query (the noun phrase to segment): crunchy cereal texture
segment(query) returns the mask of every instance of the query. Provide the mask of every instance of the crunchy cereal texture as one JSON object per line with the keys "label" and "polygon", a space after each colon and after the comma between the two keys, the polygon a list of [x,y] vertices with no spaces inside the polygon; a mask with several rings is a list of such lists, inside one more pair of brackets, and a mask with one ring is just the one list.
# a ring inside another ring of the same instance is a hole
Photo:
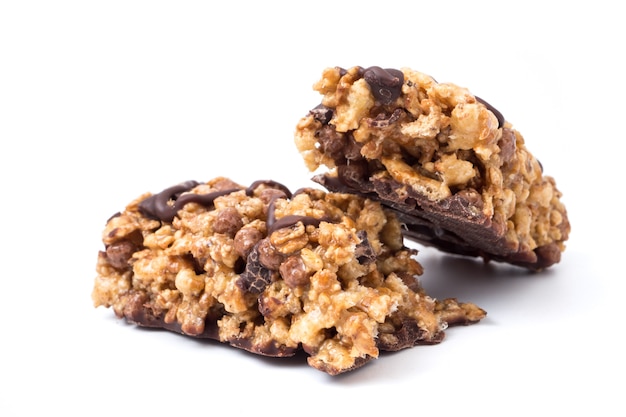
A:
{"label": "crunchy cereal texture", "polygon": [[117,316],[142,326],[159,327],[195,337],[211,338],[259,354],[278,357],[290,356],[300,349],[308,353],[308,363],[315,368],[333,375],[354,369],[379,356],[380,350],[393,350],[440,342],[448,325],[473,323],[482,319],[486,312],[471,303],[458,303],[455,299],[435,300],[426,295],[417,280],[423,269],[415,258],[416,251],[404,246],[400,223],[393,213],[374,201],[349,194],[333,193],[307,188],[291,194],[283,185],[270,181],[261,181],[245,188],[221,176],[205,183],[187,182],[154,195],[149,193],[142,195],[109,220],[102,235],[104,249],[98,254],[97,273],[92,295],[95,306],[111,307]]}
{"label": "crunchy cereal texture", "polygon": [[327,68],[313,88],[322,96],[321,104],[300,120],[296,129],[295,142],[308,168],[313,172],[323,165],[328,170],[315,179],[332,191],[352,192],[374,198],[400,211],[408,226],[406,236],[447,251],[508,262],[538,271],[560,261],[571,227],[554,178],[543,175],[542,166],[526,147],[523,137],[495,108],[466,89],[449,83],[439,83],[428,75],[406,68],[400,70],[356,67],[346,69]]}

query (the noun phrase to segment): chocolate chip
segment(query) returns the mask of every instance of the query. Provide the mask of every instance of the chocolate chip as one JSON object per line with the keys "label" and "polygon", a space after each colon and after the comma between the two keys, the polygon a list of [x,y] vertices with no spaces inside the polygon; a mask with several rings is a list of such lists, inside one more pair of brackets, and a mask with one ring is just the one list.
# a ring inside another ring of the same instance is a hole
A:
{"label": "chocolate chip", "polygon": [[265,267],[271,270],[278,270],[279,267],[283,260],[283,255],[278,252],[274,247],[268,238],[267,238],[260,241],[255,247],[257,254],[259,262]]}
{"label": "chocolate chip", "polygon": [[241,273],[236,283],[243,291],[255,294],[259,294],[272,282],[275,272],[269,269],[262,264],[260,260],[260,251],[259,253],[260,241],[254,247],[249,254],[244,272]]}
{"label": "chocolate chip", "polygon": [[377,100],[383,104],[387,105],[393,102],[401,95],[401,91],[404,81],[404,77],[402,72],[396,69],[383,69],[375,65],[364,70],[363,77],[370,87],[372,93]]}
{"label": "chocolate chip", "polygon": [[335,130],[334,126],[326,125],[316,132],[319,145],[320,145],[319,150],[325,155],[332,158],[336,163],[345,159],[344,150],[348,143],[346,136],[342,133]]}
{"label": "chocolate chip", "polygon": [[234,248],[237,253],[241,258],[245,259],[249,256],[250,252],[255,245],[263,238],[263,234],[257,229],[253,227],[245,227],[237,231],[234,237]]}
{"label": "chocolate chip", "polygon": [[511,129],[505,128],[502,131],[502,135],[498,143],[500,150],[499,154],[501,159],[504,163],[508,163],[515,154],[516,150],[516,138],[514,133]]}
{"label": "chocolate chip", "polygon": [[271,319],[276,313],[284,305],[284,301],[272,296],[259,296],[258,299],[258,310],[263,316]]}
{"label": "chocolate chip", "polygon": [[321,104],[312,109],[309,113],[314,117],[314,119],[318,121],[324,125],[328,124],[332,118],[334,114],[334,110]]}
{"label": "chocolate chip", "polygon": [[217,216],[213,225],[213,230],[217,233],[225,234],[233,237],[242,226],[243,228],[243,222],[240,215],[236,208],[232,207],[227,207],[219,212]]}
{"label": "chocolate chip", "polygon": [[123,240],[113,243],[106,247],[106,252],[107,258],[109,262],[114,268],[119,269],[125,269],[129,268],[129,261],[133,253],[137,250],[137,246],[132,242],[128,240]]}
{"label": "chocolate chip", "polygon": [[355,256],[360,265],[367,265],[372,263],[376,261],[376,255],[373,248],[370,243],[367,236],[367,232],[363,230],[357,231],[357,237],[361,240],[356,246],[355,252]]}
{"label": "chocolate chip", "polygon": [[288,286],[293,288],[294,287],[307,284],[310,276],[300,255],[294,255],[287,258],[281,265],[279,269],[280,275]]}

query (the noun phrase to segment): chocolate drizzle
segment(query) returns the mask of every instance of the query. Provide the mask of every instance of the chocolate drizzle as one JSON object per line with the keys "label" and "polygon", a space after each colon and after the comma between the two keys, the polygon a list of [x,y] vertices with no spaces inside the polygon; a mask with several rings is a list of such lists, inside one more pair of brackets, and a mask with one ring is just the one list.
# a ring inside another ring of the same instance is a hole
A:
{"label": "chocolate drizzle", "polygon": [[287,198],[291,198],[292,194],[290,190],[284,185],[278,182],[271,180],[257,180],[250,185],[246,190],[246,195],[251,196],[254,192],[259,186],[264,185],[268,186],[271,188],[277,189],[284,192]]}
{"label": "chocolate drizzle", "polygon": [[[188,191],[199,185],[197,181],[189,181],[166,189],[161,192],[142,201],[139,205],[139,210],[147,217],[166,222],[171,222],[179,211],[188,203],[196,203],[205,206],[211,206],[216,198],[239,190],[237,189],[230,189],[217,191],[206,194],[192,194],[194,193],[182,194]],[[171,200],[175,203],[169,204]]]}
{"label": "chocolate drizzle", "polygon": [[189,181],[170,187],[157,194],[153,195],[142,201],[139,205],[139,211],[145,216],[154,219],[164,221],[171,221],[180,207],[176,208],[167,203],[171,200],[176,200],[184,192],[188,191],[199,184],[195,181]]}
{"label": "chocolate drizzle", "polygon": [[276,198],[272,198],[269,204],[266,223],[268,232],[268,236],[277,230],[293,226],[299,222],[302,222],[304,226],[312,225],[316,227],[323,221],[331,222],[330,218],[326,216],[318,219],[310,216],[294,215],[288,215],[277,220],[275,216],[275,202]]}
{"label": "chocolate drizzle", "polygon": [[[185,193],[201,184],[192,180],[168,188],[143,200],[139,205],[139,211],[146,217],[165,222],[172,222],[177,213],[188,203],[196,203],[209,208],[216,198],[242,190],[237,188],[231,188],[204,194]],[[275,216],[274,201],[279,197],[274,196],[269,202],[267,217],[267,222],[268,235],[279,229],[289,227],[301,222],[306,226],[311,225],[318,226],[321,221],[332,221],[326,216],[320,219],[308,216],[294,215],[289,215],[277,220]],[[278,182],[271,180],[259,180],[252,183],[245,191],[246,195],[251,196],[258,187],[264,185],[282,191],[285,198],[291,198],[292,194],[288,187]]]}
{"label": "chocolate drizzle", "polygon": [[[268,228],[268,233],[270,234],[277,230],[284,228],[290,227],[298,223],[298,222],[302,222],[305,226],[310,225],[317,227],[323,221],[330,221],[330,219],[326,217],[322,218],[316,218],[309,216],[293,215],[289,215],[280,219],[272,221]],[[268,224],[270,219],[268,217]]]}
{"label": "chocolate drizzle", "polygon": [[484,100],[477,96],[475,96],[476,100],[485,106],[490,111],[495,115],[498,121],[498,127],[500,128],[504,127],[505,119],[501,112],[500,112],[494,107],[490,104]]}

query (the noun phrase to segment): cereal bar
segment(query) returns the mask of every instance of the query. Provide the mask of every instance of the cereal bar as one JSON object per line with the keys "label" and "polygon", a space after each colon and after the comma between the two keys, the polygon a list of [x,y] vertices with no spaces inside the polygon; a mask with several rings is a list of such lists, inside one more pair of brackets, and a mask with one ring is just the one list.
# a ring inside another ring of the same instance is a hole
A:
{"label": "cereal bar", "polygon": [[545,175],[540,163],[527,149],[522,135],[492,106],[466,89],[450,83],[439,83],[430,76],[407,68],[399,70],[357,66],[349,69],[327,68],[313,88],[322,96],[321,104],[314,108],[296,124],[295,143],[311,172],[325,166],[326,170],[313,178],[331,191],[353,193],[379,201],[394,210],[406,229],[407,238],[453,253],[506,262],[536,271],[544,269],[560,261],[570,229],[567,213],[553,178]]}
{"label": "cereal bar", "polygon": [[456,299],[437,300],[427,296],[417,280],[423,269],[415,258],[416,250],[404,246],[400,220],[376,201],[353,195],[306,188],[292,192],[275,181],[258,181],[246,188],[227,178],[219,177],[203,183],[190,181],[173,186],[158,194],[144,193],[107,221],[102,237],[104,249],[98,253],[97,274],[92,294],[94,305],[111,308],[117,316],[137,325],[171,330],[188,336],[213,339],[261,355],[284,358],[304,350],[310,366],[332,375],[352,370],[379,356],[380,351],[393,351],[418,345],[439,343],[448,325],[475,323],[487,314],[473,303],[458,303]]}

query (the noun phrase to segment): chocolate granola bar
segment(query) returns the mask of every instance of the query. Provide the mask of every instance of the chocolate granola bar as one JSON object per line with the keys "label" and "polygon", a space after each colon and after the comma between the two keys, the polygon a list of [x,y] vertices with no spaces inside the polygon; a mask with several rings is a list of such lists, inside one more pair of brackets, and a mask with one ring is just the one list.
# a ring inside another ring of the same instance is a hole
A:
{"label": "chocolate granola bar", "polygon": [[533,270],[542,270],[560,261],[570,229],[567,213],[553,178],[545,175],[540,163],[527,149],[522,135],[490,104],[461,87],[448,83],[439,83],[428,75],[410,69],[354,68],[327,68],[313,88],[322,95],[321,104],[310,111],[297,125],[295,143],[311,172],[325,166],[326,170],[313,178],[331,191],[353,193],[380,201],[393,210],[404,224],[407,238],[453,253],[506,262]]}
{"label": "chocolate granola bar", "polygon": [[379,355],[379,351],[393,351],[421,344],[433,344],[441,341],[447,325],[477,323],[486,313],[472,303],[458,303],[456,299],[436,300],[425,294],[416,278],[423,272],[415,251],[404,246],[400,223],[394,214],[377,202],[353,195],[306,188],[293,192],[275,181],[259,181],[246,188],[222,177],[203,183],[192,181],[178,184],[157,194],[144,193],[107,221],[102,237],[104,249],[99,252],[96,277],[92,295],[95,306],[111,307],[117,316],[137,325],[167,329],[193,337],[214,339],[260,355],[288,357],[303,349],[311,366],[332,375],[358,368]]}

